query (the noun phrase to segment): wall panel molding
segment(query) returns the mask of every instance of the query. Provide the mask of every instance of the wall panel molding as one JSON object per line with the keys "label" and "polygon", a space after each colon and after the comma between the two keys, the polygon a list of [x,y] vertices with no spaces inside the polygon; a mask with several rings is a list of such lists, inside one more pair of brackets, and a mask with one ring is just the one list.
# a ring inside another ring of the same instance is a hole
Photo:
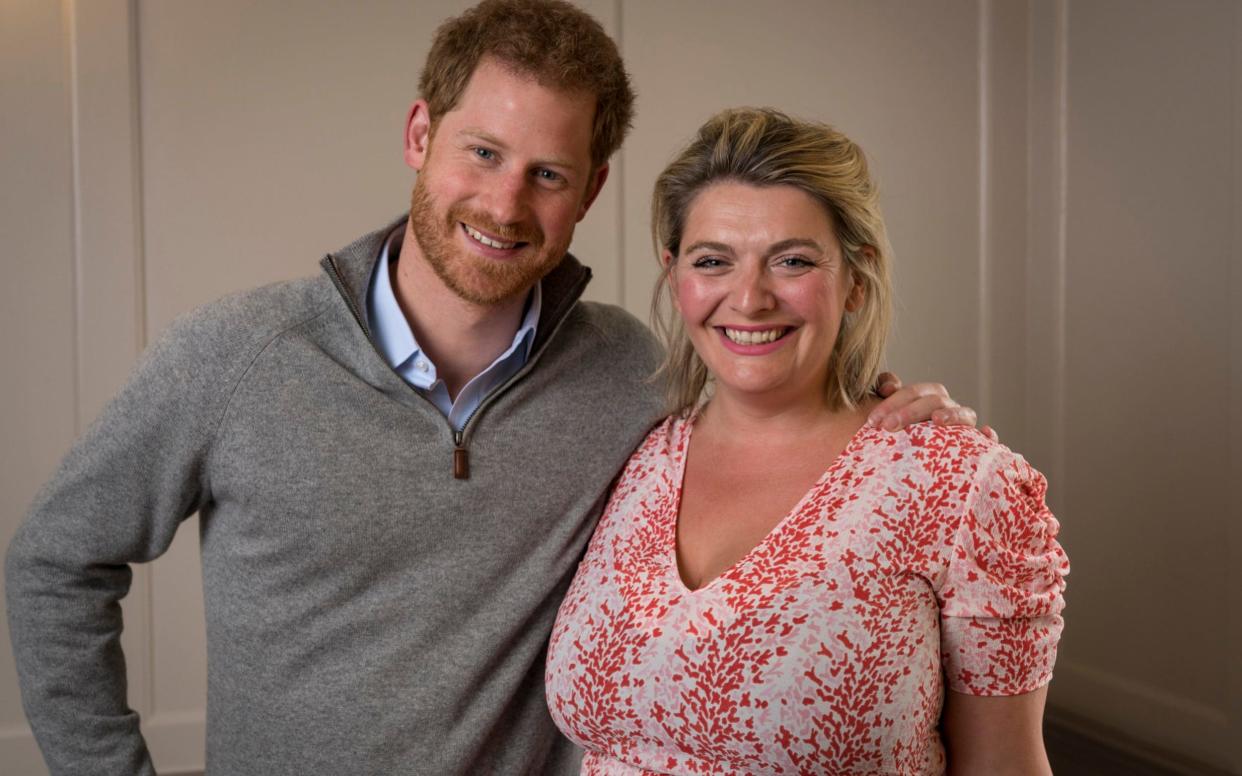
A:
{"label": "wall panel molding", "polygon": [[1048,3],[1030,3],[1028,90],[1029,140],[1026,157],[1028,178],[1026,276],[1026,373],[1027,377],[1026,408],[1029,447],[1023,451],[1056,485],[1050,490],[1049,500],[1054,512],[1063,512],[1064,467],[1065,295],[1066,125],[1067,99],[1067,10],[1065,0]]}
{"label": "wall panel molding", "polygon": [[[77,321],[78,429],[80,434],[124,383],[144,344],[144,296],[142,284],[140,139],[138,132],[138,60],[135,5],[131,0],[66,0],[72,68],[75,216],[75,261]],[[154,689],[150,568],[146,565],[135,566],[132,588],[122,603],[126,625],[122,640],[128,663],[130,705],[142,715],[150,714]]]}
{"label": "wall panel molding", "polygon": [[[626,261],[623,223],[624,197],[624,146],[611,159],[609,176],[598,198],[576,229],[571,251],[592,269],[592,279],[583,296],[587,300],[627,306],[642,320],[646,320],[645,312],[638,312],[626,297],[624,287]],[[580,6],[596,19],[622,50],[624,46],[622,26],[622,0],[574,0]],[[463,0],[460,4],[462,10],[474,4]],[[640,96],[638,111],[643,110]]]}
{"label": "wall panel molding", "polygon": [[[1226,403],[1230,357],[1224,317],[1239,301],[1222,284],[1238,258],[1236,228],[1229,225],[1229,161],[1237,149],[1236,42],[1236,4],[1151,2],[1140,15],[1111,0],[1032,4],[1031,205],[1028,333],[1033,340],[1028,422],[1051,483],[1050,496],[1072,561],[1065,639],[1049,708],[1092,718],[1101,725],[1221,769],[1238,765],[1237,691],[1228,687],[1242,648],[1233,624],[1238,598],[1226,591],[1237,567],[1237,515],[1230,516],[1225,437],[1212,420],[1214,409]],[[1155,408],[1176,400],[1189,380],[1201,385],[1184,409],[1170,414]]]}
{"label": "wall panel molding", "polygon": [[993,380],[994,370],[992,354],[993,329],[995,318],[992,302],[992,287],[993,263],[997,260],[992,248],[993,227],[992,220],[992,202],[996,172],[992,148],[996,141],[994,115],[996,94],[993,86],[996,76],[997,64],[994,59],[997,33],[994,20],[995,12],[993,0],[979,0],[978,7],[978,147],[979,158],[978,169],[978,296],[977,300],[978,320],[976,349],[978,369],[978,412],[985,418],[990,417],[994,408],[993,397]]}
{"label": "wall panel molding", "polygon": [[[627,262],[641,260],[643,254],[648,250],[647,246],[627,246],[625,222],[626,185],[625,164],[626,144],[624,143],[611,160],[609,178],[606,187],[611,189],[612,200],[609,215],[614,231],[615,253],[613,260],[615,274],[610,283],[609,301],[625,308],[644,322],[648,321],[647,299],[630,299],[626,293]],[[625,51],[623,0],[614,0],[611,9],[611,24],[608,28],[620,51]],[[638,251],[637,255],[629,255],[630,251]]]}
{"label": "wall panel molding", "polygon": [[1026,308],[1027,210],[1028,171],[1027,167],[1029,66],[1028,45],[1030,19],[1026,3],[980,1],[979,86],[980,91],[979,194],[978,350],[979,418],[998,429],[1002,439],[1019,451],[1028,449],[1026,428],[1027,358]]}
{"label": "wall panel molding", "polygon": [[72,28],[76,226],[76,264],[78,279],[80,413],[85,426],[120,388],[143,347],[143,309],[141,230],[141,175],[138,127],[138,56],[133,3],[128,0],[69,0]]}
{"label": "wall panel molding", "polygon": [[[0,327],[6,332],[0,346],[0,448],[0,548],[6,547],[43,481],[51,474],[76,434],[74,241],[70,55],[67,49],[68,25],[64,4],[45,0],[6,0],[0,4],[0,106],[0,146],[0,233],[4,238],[4,283],[0,285]],[[0,772],[45,773],[36,743],[25,722],[5,617],[0,619]]]}
{"label": "wall panel molding", "polygon": [[[1232,53],[1233,67],[1233,105],[1232,239],[1230,331],[1231,353],[1231,390],[1230,415],[1231,419],[1230,472],[1234,483],[1242,482],[1242,259],[1242,132],[1242,2],[1233,5],[1234,32]],[[1232,656],[1228,674],[1231,722],[1232,766],[1235,773],[1242,773],[1242,506],[1235,491],[1229,523],[1229,549],[1231,570],[1229,595],[1229,652]]]}

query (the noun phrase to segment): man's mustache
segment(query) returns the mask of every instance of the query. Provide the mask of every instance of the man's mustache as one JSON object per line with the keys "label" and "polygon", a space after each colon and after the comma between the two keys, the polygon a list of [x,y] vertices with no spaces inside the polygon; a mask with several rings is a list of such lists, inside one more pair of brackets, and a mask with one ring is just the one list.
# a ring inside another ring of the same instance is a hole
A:
{"label": "man's mustache", "polygon": [[453,228],[460,222],[507,242],[520,242],[527,243],[537,249],[542,247],[545,240],[542,230],[533,225],[498,224],[485,213],[471,210],[461,205],[455,205],[449,209],[447,219]]}

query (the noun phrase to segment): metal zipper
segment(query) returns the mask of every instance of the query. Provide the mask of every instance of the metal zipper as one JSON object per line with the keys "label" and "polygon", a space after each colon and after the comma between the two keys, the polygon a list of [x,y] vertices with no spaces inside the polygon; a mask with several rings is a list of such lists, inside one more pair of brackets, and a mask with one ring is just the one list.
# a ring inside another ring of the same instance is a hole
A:
{"label": "metal zipper", "polygon": [[[347,291],[341,279],[333,256],[329,253],[325,258],[326,265],[325,270],[376,354],[385,365],[399,377],[410,392],[433,407],[437,415],[443,416],[440,411],[430,399],[409,385],[388,363],[386,358],[379,350],[352,297]],[[468,479],[469,473],[468,451],[465,447],[462,433],[453,428],[445,417],[445,422],[454,438],[453,464],[452,471],[455,479]]]}
{"label": "metal zipper", "polygon": [[[556,322],[540,349],[532,354],[520,370],[499,386],[488,393],[467,417],[460,432],[444,417],[445,422],[453,436],[454,444],[452,460],[452,471],[455,479],[469,479],[469,453],[467,440],[476,415],[483,409],[529,372],[539,357],[562,327],[569,316],[568,309]],[[332,255],[328,253],[325,257],[327,273],[376,354],[387,365],[387,360],[376,345],[353,300],[345,288]],[[590,278],[589,270],[569,295],[569,307],[576,303]],[[438,407],[428,398],[412,387],[401,378],[411,392],[430,404],[443,417]]]}
{"label": "metal zipper", "polygon": [[455,479],[469,479],[469,461],[468,450],[464,445],[464,433],[454,430],[454,440],[455,446],[453,452],[453,475]]}
{"label": "metal zipper", "polygon": [[[532,370],[534,365],[553,340],[569,316],[567,312],[557,318],[549,334],[538,351],[533,352],[521,369],[499,386],[487,394],[466,419],[461,433],[464,439],[468,435],[476,415],[510,387]],[[572,289],[569,298],[573,300],[569,304],[570,308],[578,300],[590,276],[586,279],[580,280],[576,287]]]}

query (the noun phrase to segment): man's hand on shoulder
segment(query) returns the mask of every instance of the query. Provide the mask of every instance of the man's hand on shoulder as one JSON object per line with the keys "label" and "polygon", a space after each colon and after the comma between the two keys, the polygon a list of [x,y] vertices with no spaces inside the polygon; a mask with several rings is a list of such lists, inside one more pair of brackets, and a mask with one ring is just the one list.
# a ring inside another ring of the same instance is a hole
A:
{"label": "man's hand on shoulder", "polygon": [[[876,391],[884,400],[869,414],[868,424],[891,431],[899,430],[914,423],[929,421],[941,426],[954,425],[977,426],[977,414],[972,408],[963,406],[954,401],[944,386],[938,383],[922,382],[904,387],[898,375],[885,371],[878,376]],[[998,439],[994,429],[985,425],[979,430],[994,441]]]}

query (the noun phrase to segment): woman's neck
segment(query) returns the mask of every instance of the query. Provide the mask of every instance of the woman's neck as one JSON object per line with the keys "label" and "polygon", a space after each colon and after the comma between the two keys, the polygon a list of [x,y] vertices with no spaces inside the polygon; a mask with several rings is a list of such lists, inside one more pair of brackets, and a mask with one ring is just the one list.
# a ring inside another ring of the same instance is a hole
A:
{"label": "woman's neck", "polygon": [[719,432],[734,440],[752,440],[760,443],[764,440],[779,440],[789,444],[807,438],[820,438],[844,426],[850,426],[850,435],[862,424],[871,405],[870,401],[853,408],[832,409],[824,392],[820,391],[795,398],[739,395],[726,389],[717,392],[703,409],[696,424],[696,433],[706,432],[709,436]]}

